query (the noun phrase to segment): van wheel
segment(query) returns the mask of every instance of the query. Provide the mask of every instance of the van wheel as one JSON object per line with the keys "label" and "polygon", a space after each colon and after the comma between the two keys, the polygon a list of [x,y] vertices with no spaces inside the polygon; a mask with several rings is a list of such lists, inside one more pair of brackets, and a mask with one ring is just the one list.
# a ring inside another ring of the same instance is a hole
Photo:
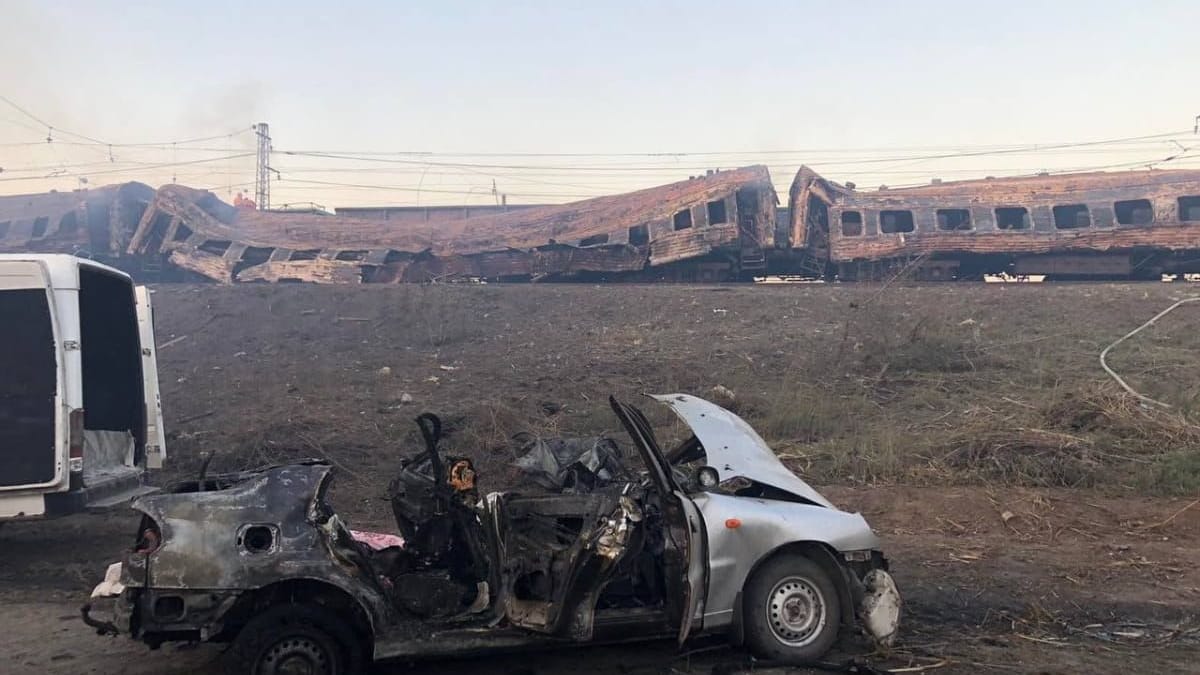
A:
{"label": "van wheel", "polygon": [[226,654],[226,667],[229,674],[270,675],[354,675],[362,670],[363,653],[362,642],[335,614],[319,606],[281,604],[272,607],[249,621],[238,634]]}
{"label": "van wheel", "polygon": [[743,608],[746,642],[756,655],[765,659],[790,664],[805,664],[817,661],[834,645],[840,629],[841,607],[835,585],[823,569],[811,560],[800,555],[781,555],[770,559],[757,570],[745,587]]}

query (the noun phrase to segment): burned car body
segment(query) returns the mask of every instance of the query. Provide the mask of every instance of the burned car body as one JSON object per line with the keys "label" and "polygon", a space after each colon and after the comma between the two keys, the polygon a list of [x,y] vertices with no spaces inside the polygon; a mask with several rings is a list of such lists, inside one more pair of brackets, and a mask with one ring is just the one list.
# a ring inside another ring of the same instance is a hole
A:
{"label": "burned car body", "polygon": [[732,413],[698,397],[676,394],[652,397],[673,410],[693,434],[670,452],[660,448],[648,420],[637,408],[609,399],[645,466],[641,471],[578,481],[558,493],[478,495],[470,459],[444,456],[438,447],[441,423],[430,413],[418,418],[426,450],[406,463],[388,489],[400,536],[360,536],[346,527],[323,499],[333,468],[318,460],[199,480],[133,503],[144,516],[136,546],[110,570],[92,598],[114,603],[111,620],[89,605],[83,619],[102,632],[123,633],[155,645],[168,640],[231,641],[230,657],[246,672],[354,673],[369,659],[433,656],[546,644],[674,636],[681,642],[698,633],[726,633],[765,658],[797,663],[816,660],[831,647],[841,629],[858,625],[880,642],[891,642],[898,626],[900,602],[875,535],[860,515],[840,511],[785,467],[750,426]]}

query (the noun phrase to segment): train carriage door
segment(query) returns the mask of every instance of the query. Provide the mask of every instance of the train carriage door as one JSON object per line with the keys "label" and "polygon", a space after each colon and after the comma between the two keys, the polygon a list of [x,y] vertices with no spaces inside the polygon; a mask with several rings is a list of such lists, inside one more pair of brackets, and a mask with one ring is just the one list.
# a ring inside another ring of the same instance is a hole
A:
{"label": "train carriage door", "polygon": [[[736,191],[737,222],[740,251],[739,267],[742,274],[752,274],[766,269],[766,260],[763,245],[766,223],[761,216],[761,196],[758,190],[746,188]],[[724,220],[724,207],[720,212]]]}
{"label": "train carriage door", "polygon": [[814,195],[809,194],[804,216],[806,220],[806,230],[808,234],[808,244],[815,254],[827,254],[829,247],[829,217],[826,203]]}

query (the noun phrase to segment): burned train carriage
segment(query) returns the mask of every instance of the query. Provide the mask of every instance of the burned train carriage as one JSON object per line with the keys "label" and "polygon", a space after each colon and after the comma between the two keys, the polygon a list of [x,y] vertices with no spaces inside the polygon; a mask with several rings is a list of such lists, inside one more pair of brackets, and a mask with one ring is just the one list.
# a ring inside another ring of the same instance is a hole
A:
{"label": "burned train carriage", "polygon": [[833,183],[802,166],[790,189],[790,222],[775,236],[792,254],[777,257],[792,270],[845,280],[876,279],[908,269],[919,280],[980,279],[986,274],[1045,275],[1049,278],[1158,278],[1163,274],[1200,273],[1200,171],[1135,171],[974,180],[867,192]]}
{"label": "burned train carriage", "polygon": [[91,189],[0,197],[0,253],[67,253],[95,260],[137,275],[144,271],[141,259],[135,262],[125,257],[125,250],[147,206],[153,198],[154,190],[147,185],[131,182]]}
{"label": "burned train carriage", "polygon": [[385,220],[249,210],[226,205],[212,193],[171,184],[159,189],[129,242],[128,253],[134,256],[165,256],[173,266],[218,282],[252,281],[369,282],[388,283],[462,277],[496,280],[600,279],[721,281],[759,273],[765,268],[764,249],[773,245],[777,197],[766,167],[753,166],[712,173],[660,187],[566,204],[530,208],[445,222],[396,224]]}

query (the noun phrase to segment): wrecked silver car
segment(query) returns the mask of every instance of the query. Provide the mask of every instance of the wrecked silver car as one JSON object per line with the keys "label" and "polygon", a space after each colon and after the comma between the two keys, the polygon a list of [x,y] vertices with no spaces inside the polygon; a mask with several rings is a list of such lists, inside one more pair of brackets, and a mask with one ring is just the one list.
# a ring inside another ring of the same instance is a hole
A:
{"label": "wrecked silver car", "polygon": [[[407,461],[389,489],[399,535],[367,535],[351,531],[323,499],[333,471],[328,463],[313,461],[193,480],[132,504],[143,516],[136,543],[122,562],[112,565],[83,612],[85,621],[102,632],[125,634],[155,646],[167,641],[229,641],[227,655],[237,670],[258,674],[358,672],[372,659],[413,658],[590,641],[610,641],[723,633],[763,658],[784,663],[809,663],[828,652],[842,629],[858,627],[881,643],[891,643],[899,623],[900,601],[876,537],[860,515],[842,512],[786,468],[750,426],[731,412],[697,397],[675,394],[652,397],[674,411],[692,434],[674,449],[663,450],[640,409],[609,399],[645,466],[626,474],[601,457],[591,467],[576,461],[569,484],[557,492],[540,494],[493,493],[479,497],[471,460],[442,454],[440,421],[427,412],[416,419],[425,440],[425,451]],[[101,600],[113,604],[110,617],[99,609]]]}

